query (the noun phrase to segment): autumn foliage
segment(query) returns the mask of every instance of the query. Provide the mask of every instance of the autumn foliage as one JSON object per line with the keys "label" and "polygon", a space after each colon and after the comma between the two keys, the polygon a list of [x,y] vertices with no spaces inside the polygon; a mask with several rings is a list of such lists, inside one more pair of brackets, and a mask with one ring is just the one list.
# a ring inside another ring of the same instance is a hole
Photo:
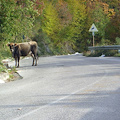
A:
{"label": "autumn foliage", "polygon": [[38,42],[41,54],[61,54],[72,53],[76,51],[82,52],[86,50],[88,46],[92,45],[92,36],[89,30],[90,26],[94,23],[98,29],[98,33],[95,33],[95,45],[100,45],[119,44],[116,40],[120,39],[120,5],[119,0],[111,0],[113,1],[107,0],[1,0],[0,3],[0,41],[3,45],[9,42],[21,42],[26,41],[30,39],[35,40]]}

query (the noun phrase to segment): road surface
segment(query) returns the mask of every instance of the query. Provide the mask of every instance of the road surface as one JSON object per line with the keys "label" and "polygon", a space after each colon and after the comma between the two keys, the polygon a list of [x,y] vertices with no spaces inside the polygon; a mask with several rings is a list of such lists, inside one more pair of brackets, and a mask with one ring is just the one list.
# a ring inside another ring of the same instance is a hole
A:
{"label": "road surface", "polygon": [[[0,120],[120,120],[120,58],[93,57],[85,57],[81,55],[68,55],[64,56],[40,57],[39,59],[38,66],[31,66],[32,62],[32,59],[28,58],[20,61],[20,68],[17,68],[18,72],[23,78],[23,79],[3,84],[0,84]],[[13,67],[14,62],[9,64]]]}

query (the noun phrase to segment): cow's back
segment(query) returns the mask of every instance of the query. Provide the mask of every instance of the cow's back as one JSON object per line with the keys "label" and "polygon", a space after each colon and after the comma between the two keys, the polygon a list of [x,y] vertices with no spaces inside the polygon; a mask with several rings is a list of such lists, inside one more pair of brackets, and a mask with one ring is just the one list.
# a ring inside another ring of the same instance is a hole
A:
{"label": "cow's back", "polygon": [[37,42],[33,41],[30,41],[29,43],[31,47],[31,51],[35,53],[37,52],[38,47]]}
{"label": "cow's back", "polygon": [[29,43],[27,42],[23,42],[25,43],[19,43],[19,48],[21,56],[27,56],[31,50],[31,47]]}

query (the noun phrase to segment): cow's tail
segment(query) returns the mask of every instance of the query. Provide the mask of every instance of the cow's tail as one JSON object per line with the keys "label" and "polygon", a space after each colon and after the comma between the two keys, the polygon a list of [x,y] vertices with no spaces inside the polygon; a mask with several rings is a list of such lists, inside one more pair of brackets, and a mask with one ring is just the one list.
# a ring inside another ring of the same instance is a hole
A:
{"label": "cow's tail", "polygon": [[41,53],[40,50],[39,46],[37,46],[37,53],[36,57],[37,55],[37,60],[39,60],[40,54]]}
{"label": "cow's tail", "polygon": [[39,60],[39,55],[37,51],[37,60]]}

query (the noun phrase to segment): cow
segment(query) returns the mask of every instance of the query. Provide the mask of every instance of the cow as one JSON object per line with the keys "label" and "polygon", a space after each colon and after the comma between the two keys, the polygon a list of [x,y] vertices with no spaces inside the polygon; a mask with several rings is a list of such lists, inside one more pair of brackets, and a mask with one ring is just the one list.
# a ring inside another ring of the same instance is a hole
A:
{"label": "cow", "polygon": [[16,43],[10,43],[6,45],[9,46],[11,52],[13,57],[15,60],[15,67],[19,67],[20,56],[24,56],[24,57],[28,55],[28,54],[32,54],[31,55],[33,59],[32,67],[33,66],[35,66],[33,65],[37,66],[38,52],[38,47],[37,42],[33,41],[29,41],[31,42]]}

